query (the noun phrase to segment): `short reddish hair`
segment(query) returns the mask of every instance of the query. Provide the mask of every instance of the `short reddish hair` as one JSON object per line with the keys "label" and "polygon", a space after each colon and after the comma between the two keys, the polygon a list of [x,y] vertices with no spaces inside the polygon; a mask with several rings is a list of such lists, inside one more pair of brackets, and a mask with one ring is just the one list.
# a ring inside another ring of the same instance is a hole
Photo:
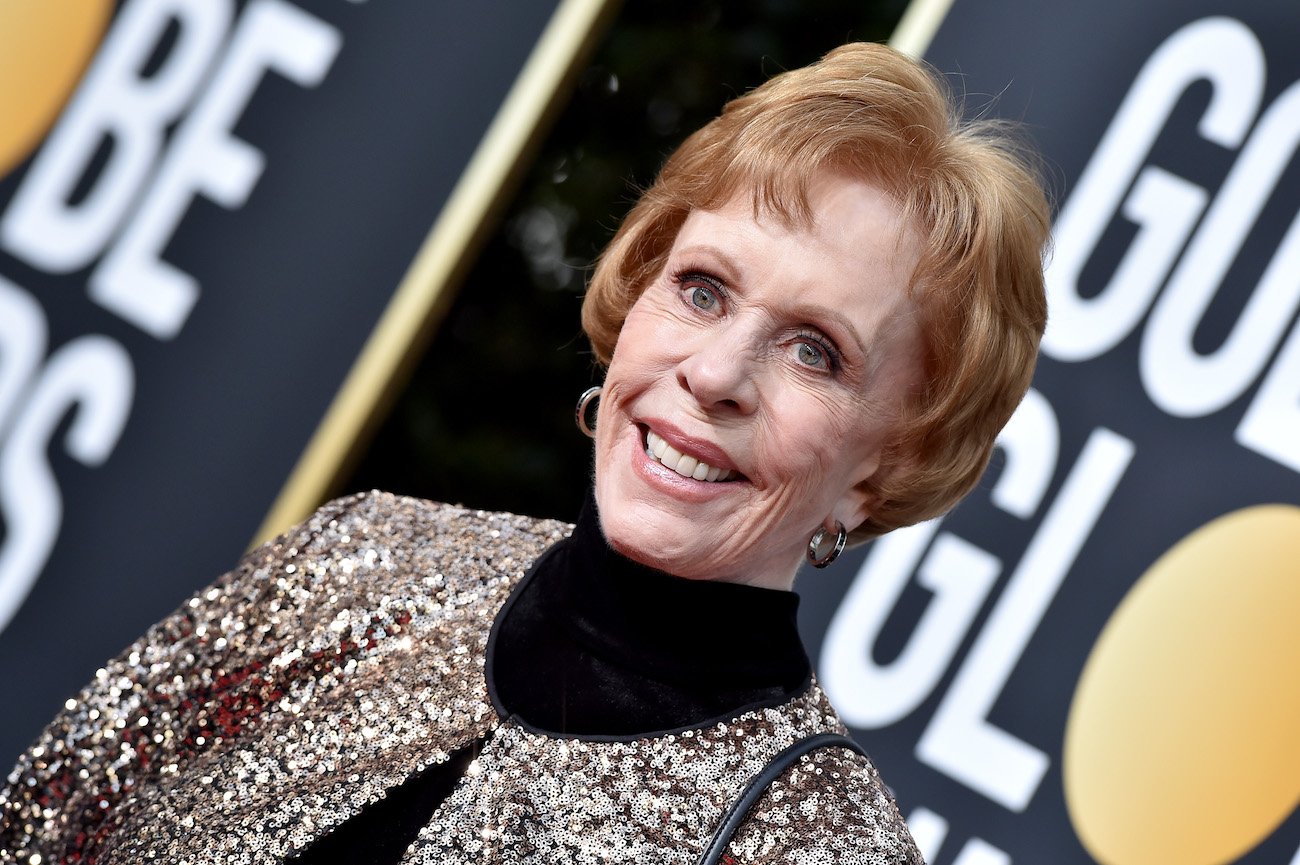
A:
{"label": "short reddish hair", "polygon": [[974,486],[987,464],[996,437],[1029,387],[1046,318],[1041,256],[1050,231],[1050,210],[1032,162],[1001,122],[963,120],[943,81],[928,67],[886,46],[858,43],[840,47],[813,65],[781,74],[726,105],[721,115],[692,135],[670,156],[653,185],[639,199],[598,261],[583,304],[583,326],[601,363],[608,364],[629,309],[662,269],[680,227],[692,209],[718,209],[741,191],[751,191],[756,205],[797,223],[811,220],[807,191],[811,176],[828,168],[876,183],[893,197],[921,240],[922,252],[910,289],[920,312],[925,368],[921,386],[906,398],[877,474],[865,482],[874,503],[871,514],[851,537],[858,542],[945,512]]}

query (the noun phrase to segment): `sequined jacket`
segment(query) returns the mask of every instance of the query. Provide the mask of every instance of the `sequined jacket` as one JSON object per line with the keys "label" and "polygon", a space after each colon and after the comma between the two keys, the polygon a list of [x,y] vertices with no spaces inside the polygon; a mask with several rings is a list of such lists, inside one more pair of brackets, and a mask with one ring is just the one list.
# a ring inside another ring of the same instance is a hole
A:
{"label": "sequined jacket", "polygon": [[[843,728],[816,685],[787,703],[743,713],[729,722],[643,739],[559,738],[500,715],[488,695],[484,674],[485,649],[493,617],[536,557],[570,530],[561,522],[474,511],[371,492],[328,504],[302,525],[254,552],[105,666],[20,759],[0,797],[0,863],[281,863],[419,771],[483,736],[484,749],[408,850],[402,863],[691,863],[742,784],[787,744],[809,734]],[[921,863],[892,799],[869,761],[844,749],[823,749],[805,758],[771,786],[735,836],[729,850],[733,863]]]}

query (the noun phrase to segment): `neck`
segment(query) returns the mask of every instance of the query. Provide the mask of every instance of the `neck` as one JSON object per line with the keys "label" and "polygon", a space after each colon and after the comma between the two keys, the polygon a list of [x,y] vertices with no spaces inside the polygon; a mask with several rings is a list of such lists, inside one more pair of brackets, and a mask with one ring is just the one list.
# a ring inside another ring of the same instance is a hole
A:
{"label": "neck", "polygon": [[793,593],[737,583],[680,579],[631,560],[610,549],[603,535],[590,497],[571,538],[554,547],[537,565],[499,617],[489,669],[499,707],[544,730],[611,735],[644,733],[686,727],[734,713],[743,706],[786,700],[807,685],[811,671],[796,629],[798,598]]}
{"label": "neck", "polygon": [[788,566],[778,563],[771,567],[732,571],[723,566],[698,576],[684,576],[673,574],[671,565],[647,557],[639,550],[625,547],[608,539],[601,531],[600,538],[616,556],[651,570],[673,576],[678,579],[694,582],[711,582],[735,584],[775,591],[792,592],[800,561],[796,561]]}

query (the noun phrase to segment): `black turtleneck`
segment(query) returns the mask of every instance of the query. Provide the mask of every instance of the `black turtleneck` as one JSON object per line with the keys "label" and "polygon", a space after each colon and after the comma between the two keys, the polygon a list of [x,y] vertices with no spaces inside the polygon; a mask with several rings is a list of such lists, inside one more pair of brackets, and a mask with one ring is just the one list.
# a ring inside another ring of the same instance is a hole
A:
{"label": "black turtleneck", "polygon": [[[793,593],[731,583],[685,580],[645,567],[611,551],[601,531],[593,498],[590,494],[572,536],[549,549],[525,577],[497,617],[488,647],[487,686],[497,711],[536,730],[571,736],[637,738],[733,716],[753,705],[783,703],[807,686],[811,671],[796,629],[797,596]],[[302,865],[345,862],[360,865],[395,864],[476,755],[481,743],[476,744],[411,778],[323,838],[294,861]]]}
{"label": "black turtleneck", "polygon": [[590,495],[571,538],[550,549],[499,616],[488,655],[488,683],[498,710],[540,730],[570,735],[641,737],[666,730],[699,725],[753,703],[784,701],[805,686],[811,671],[796,628],[797,594],[731,583],[680,579],[638,564],[614,552],[605,541]]}

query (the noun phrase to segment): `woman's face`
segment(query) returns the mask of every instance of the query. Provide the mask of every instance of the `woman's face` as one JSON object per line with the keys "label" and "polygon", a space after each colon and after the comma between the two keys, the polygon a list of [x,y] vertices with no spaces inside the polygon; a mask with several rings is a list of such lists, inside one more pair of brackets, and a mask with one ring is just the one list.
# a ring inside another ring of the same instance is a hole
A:
{"label": "woman's face", "polygon": [[734,581],[787,589],[813,532],[838,521],[851,531],[870,513],[871,503],[859,487],[881,467],[881,453],[905,392],[920,380],[920,337],[906,287],[918,260],[919,243],[890,197],[871,184],[823,171],[808,190],[815,221],[811,227],[788,226],[777,216],[754,212],[750,194],[739,195],[718,211],[692,211],[677,236],[665,266],[629,311],[603,385],[596,434],[596,492],[603,531],[614,548],[637,561],[683,577]]}

